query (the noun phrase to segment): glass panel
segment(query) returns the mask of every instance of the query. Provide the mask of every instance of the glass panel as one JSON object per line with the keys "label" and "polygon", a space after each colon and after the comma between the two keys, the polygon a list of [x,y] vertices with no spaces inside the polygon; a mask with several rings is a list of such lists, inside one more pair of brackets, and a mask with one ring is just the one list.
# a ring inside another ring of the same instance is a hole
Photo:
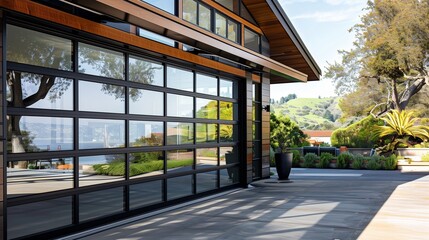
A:
{"label": "glass panel", "polygon": [[82,149],[107,148],[124,147],[125,143],[125,136],[124,132],[125,126],[124,120],[93,119],[79,119],[79,148]]}
{"label": "glass panel", "polygon": [[175,13],[175,0],[142,0],[140,1],[146,2],[156,7],[161,9],[174,15]]}
{"label": "glass panel", "polygon": [[204,99],[200,98],[196,98],[196,118],[215,119],[219,118],[218,117],[218,101],[216,100]]}
{"label": "glass panel", "polygon": [[82,194],[79,197],[79,218],[80,222],[90,220],[96,218],[114,214],[119,213],[124,211],[123,207],[124,205],[124,197],[123,195],[124,191],[122,187],[121,187],[93,192]]}
{"label": "glass panel", "polygon": [[84,81],[79,81],[79,110],[82,111],[108,112],[117,113],[125,113],[125,87],[121,86],[106,84],[97,83]]}
{"label": "glass panel", "polygon": [[186,123],[171,122],[167,123],[167,145],[172,145],[189,144],[193,144],[194,136],[194,130],[193,123]]}
{"label": "glass panel", "polygon": [[228,80],[220,79],[220,96],[223,97],[233,98],[233,82]]}
{"label": "glass panel", "polygon": [[220,142],[232,142],[237,140],[236,134],[235,130],[234,125],[224,124],[220,124],[219,127],[220,131],[219,129]]}
{"label": "glass panel", "polygon": [[166,37],[152,32],[141,28],[138,28],[138,35],[145,38],[156,41],[157,42],[173,47],[175,46],[175,41],[171,39]]}
{"label": "glass panel", "polygon": [[8,134],[8,152],[11,153],[33,152],[48,151],[73,150],[73,118],[42,117],[22,116],[8,115],[7,118],[11,122],[10,131]]}
{"label": "glass panel", "polygon": [[163,122],[158,122],[136,121],[130,121],[129,126],[129,132],[130,146],[134,147],[141,146],[159,146],[163,145],[163,126],[164,126]]}
{"label": "glass panel", "polygon": [[129,197],[130,209],[134,209],[162,202],[162,181],[154,181],[150,182],[142,183],[138,184],[130,185],[129,190]]}
{"label": "glass panel", "polygon": [[190,149],[185,149],[181,150],[177,150],[167,151],[167,171],[170,172],[176,173],[177,172],[189,171],[193,169],[194,159],[194,150]]}
{"label": "glass panel", "polygon": [[164,94],[165,93],[133,88],[129,88],[129,113],[132,114],[151,115],[162,116],[164,113]]}
{"label": "glass panel", "polygon": [[134,56],[130,56],[129,61],[129,81],[159,86],[164,86],[164,65],[156,63]]}
{"label": "glass panel", "polygon": [[201,93],[217,96],[217,90],[218,86],[217,81],[217,79],[218,78],[200,74],[196,74],[196,92]]}
{"label": "glass panel", "polygon": [[226,27],[227,29],[227,20],[224,16],[217,13],[215,15],[216,30],[215,28],[216,33],[215,31],[216,34],[226,38],[227,37],[226,33],[227,35]]}
{"label": "glass panel", "polygon": [[164,166],[164,162],[163,151],[157,152],[142,152],[130,153],[130,178],[137,178],[156,175],[163,174]]}
{"label": "glass panel", "polygon": [[172,94],[167,94],[167,114],[168,116],[179,117],[188,117],[192,118],[193,116],[194,108],[193,101],[193,97],[184,96],[180,95]]}
{"label": "glass panel", "polygon": [[8,239],[13,239],[24,236],[45,231],[48,230],[65,226],[72,224],[72,197],[64,197],[55,199],[32,203],[18,206],[8,207],[7,212],[7,231]]}
{"label": "glass panel", "polygon": [[220,170],[220,187],[223,187],[231,185],[237,183],[239,183],[239,168],[237,167],[230,167],[232,168],[224,169]]}
{"label": "glass panel", "polygon": [[79,43],[78,46],[79,68],[78,72],[82,73],[104,77],[107,77],[117,79],[124,79],[125,61],[124,54],[119,52],[86,44],[84,43]]}
{"label": "glass panel", "polygon": [[213,124],[197,123],[196,126],[196,142],[198,143],[213,142],[217,142],[217,124]]}
{"label": "glass panel", "polygon": [[[7,88],[7,98],[8,106],[15,107],[39,108],[43,109],[64,110],[73,110],[73,80],[57,77],[40,75],[36,74],[14,71],[7,71],[7,77],[8,81]],[[18,98],[20,99],[13,99]]]}
{"label": "glass panel", "polygon": [[191,175],[187,175],[189,176],[185,176],[167,179],[167,200],[169,200],[187,196],[192,195],[193,193],[192,188],[193,190],[193,176]]}
{"label": "glass panel", "polygon": [[125,174],[125,166],[124,155],[99,155],[96,156],[79,157],[79,187],[94,185],[117,181],[124,180]]}
{"label": "glass panel", "polygon": [[226,8],[227,8],[231,11],[234,11],[234,5],[238,3],[235,3],[238,1],[236,0],[214,0],[217,2]]}
{"label": "glass panel", "polygon": [[[254,24],[254,25],[258,25],[256,21],[255,21],[253,17],[248,10],[245,5],[241,2],[240,5],[241,3],[240,12],[240,16],[247,20],[248,21]],[[225,0],[227,1],[229,0]]]}
{"label": "glass panel", "polygon": [[230,102],[228,102],[220,101],[220,114],[219,119],[224,120],[233,120],[234,118],[234,104]]}
{"label": "glass panel", "polygon": [[211,29],[211,12],[210,8],[207,7],[201,4],[199,4],[199,16],[198,20],[199,22],[199,26],[210,31]]}
{"label": "glass panel", "polygon": [[176,68],[169,66],[167,68],[167,87],[172,88],[178,89],[186,91],[193,91],[194,86],[193,85],[193,72]]}
{"label": "glass panel", "polygon": [[11,25],[7,25],[7,31],[6,33],[7,41],[6,57],[8,62],[9,61],[45,67],[64,70],[72,71],[72,41],[68,39],[62,38],[47,34]]}
{"label": "glass panel", "polygon": [[215,189],[217,188],[217,171],[214,171],[210,172],[200,173],[196,175],[196,180],[197,186],[196,184],[197,189],[197,193],[199,193]]}
{"label": "glass panel", "polygon": [[260,52],[260,38],[258,34],[252,31],[245,28],[244,35],[244,46],[247,48],[252,50],[256,52]]}
{"label": "glass panel", "polygon": [[7,197],[16,197],[25,195],[42,193],[73,188],[73,158],[58,158],[56,159],[46,159],[10,162],[7,164]]}
{"label": "glass panel", "polygon": [[194,24],[197,24],[197,3],[193,0],[183,0],[183,19]]}
{"label": "glass panel", "polygon": [[227,38],[232,41],[237,42],[238,42],[238,24],[228,19],[228,36]]}
{"label": "glass panel", "polygon": [[220,165],[224,165],[238,163],[239,161],[237,151],[235,148],[236,147],[220,147]]}
{"label": "glass panel", "polygon": [[197,169],[205,168],[210,167],[217,166],[218,164],[218,149],[216,148],[202,148],[196,150],[196,165]]}

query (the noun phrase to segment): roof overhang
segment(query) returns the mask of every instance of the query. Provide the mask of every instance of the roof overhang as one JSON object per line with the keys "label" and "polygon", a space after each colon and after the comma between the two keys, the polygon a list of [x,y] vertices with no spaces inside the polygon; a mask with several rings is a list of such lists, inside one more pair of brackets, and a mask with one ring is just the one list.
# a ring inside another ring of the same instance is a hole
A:
{"label": "roof overhang", "polygon": [[[281,6],[277,0],[242,0],[252,15],[258,23],[265,36],[268,40],[270,44],[271,59],[275,60],[298,71],[308,75],[308,81],[312,81],[319,80],[321,75],[321,71],[315,60],[314,60],[295,29]],[[275,74],[271,79],[271,83],[280,83],[291,82],[288,80]]]}

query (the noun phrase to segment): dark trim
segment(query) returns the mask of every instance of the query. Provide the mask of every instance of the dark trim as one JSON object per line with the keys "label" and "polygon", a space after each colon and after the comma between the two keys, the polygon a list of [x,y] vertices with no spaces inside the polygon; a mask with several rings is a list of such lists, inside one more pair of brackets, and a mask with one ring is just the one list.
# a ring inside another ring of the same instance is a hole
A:
{"label": "dark trim", "polygon": [[4,135],[0,137],[4,140],[2,141],[3,151],[3,167],[2,171],[3,181],[2,191],[0,192],[3,196],[2,197],[3,200],[0,212],[2,220],[2,230],[0,234],[0,239],[7,239],[7,205],[8,201],[7,196],[7,163],[6,159],[8,158],[7,153],[7,129],[6,108],[7,104],[6,97],[6,90],[7,86],[6,81],[7,65],[6,58],[7,54],[6,47],[6,23],[7,13],[1,10],[0,9],[0,13],[4,13],[2,17],[0,17],[0,22],[2,30],[1,39],[2,48],[1,59],[2,71],[1,73],[2,77],[1,81],[2,87],[2,97],[1,102],[3,107],[1,108],[2,116],[1,115],[2,123],[1,128]]}

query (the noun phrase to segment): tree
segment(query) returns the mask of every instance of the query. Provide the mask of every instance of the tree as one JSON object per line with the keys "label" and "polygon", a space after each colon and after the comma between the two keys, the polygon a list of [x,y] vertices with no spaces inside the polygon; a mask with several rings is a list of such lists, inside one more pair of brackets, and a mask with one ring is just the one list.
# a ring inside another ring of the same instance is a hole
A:
{"label": "tree", "polygon": [[[356,25],[353,29],[357,35],[354,44],[354,48],[350,51],[341,51],[342,57],[342,64],[335,63],[328,66],[325,76],[334,80],[338,94],[345,95],[344,101],[351,104],[356,98],[367,99],[368,105],[362,104],[359,111],[372,114],[377,117],[382,115],[391,109],[402,110],[406,109],[413,97],[422,90],[425,85],[429,83],[428,65],[429,41],[429,1],[413,0],[406,1],[398,0],[379,0],[375,1],[368,1],[367,13],[361,19],[361,24]],[[369,89],[366,83],[375,88]]]}

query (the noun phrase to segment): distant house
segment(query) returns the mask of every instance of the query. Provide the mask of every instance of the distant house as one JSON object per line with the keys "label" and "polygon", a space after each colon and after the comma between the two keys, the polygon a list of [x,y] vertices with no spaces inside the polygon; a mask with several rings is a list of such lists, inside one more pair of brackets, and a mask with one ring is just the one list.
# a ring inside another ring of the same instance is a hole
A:
{"label": "distant house", "polygon": [[309,136],[309,141],[312,146],[318,146],[323,143],[331,144],[331,136],[333,132],[333,130],[305,130],[304,133]]}

